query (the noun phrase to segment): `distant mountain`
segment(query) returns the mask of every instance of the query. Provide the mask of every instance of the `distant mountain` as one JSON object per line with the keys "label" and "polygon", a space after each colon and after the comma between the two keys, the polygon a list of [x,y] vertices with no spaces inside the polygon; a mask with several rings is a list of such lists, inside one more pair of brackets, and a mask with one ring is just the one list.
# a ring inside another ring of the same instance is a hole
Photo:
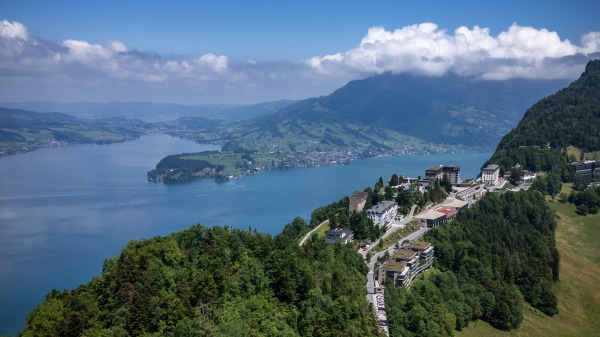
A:
{"label": "distant mountain", "polygon": [[116,117],[94,120],[87,120],[61,113],[40,113],[19,109],[0,108],[0,156],[27,152],[47,147],[86,143],[111,143],[136,139],[156,127],[154,125],[137,120]]}
{"label": "distant mountain", "polygon": [[507,170],[518,163],[524,168],[535,171],[546,171],[555,170],[564,175],[564,168],[567,161],[566,147],[572,145],[586,152],[600,151],[600,60],[595,60],[588,63],[582,76],[565,88],[550,96],[539,101],[528,109],[516,127],[503,137],[499,143],[495,152],[488,162],[500,164],[503,169]]}
{"label": "distant mountain", "polygon": [[197,135],[197,139],[207,141],[229,141],[239,146],[263,151],[272,150],[295,152],[368,149],[388,150],[404,146],[443,146],[447,149],[478,148],[492,149],[504,134],[517,124],[526,108],[538,100],[566,85],[567,80],[534,80],[516,79],[504,81],[489,81],[450,74],[440,77],[423,77],[405,74],[384,74],[351,82],[327,96],[303,100],[284,107],[273,113],[260,116],[240,122],[219,124],[211,134]]}
{"label": "distant mountain", "polygon": [[11,102],[0,103],[2,107],[28,110],[38,112],[58,112],[70,114],[80,118],[97,119],[115,117],[138,119],[148,122],[167,122],[183,117],[202,117],[212,119],[228,119],[226,120],[248,118],[272,112],[296,101],[281,100],[273,102],[267,102],[250,105],[212,104],[194,106],[169,103],[135,102],[111,102],[107,103],[93,102],[81,102],[67,103],[48,101]]}

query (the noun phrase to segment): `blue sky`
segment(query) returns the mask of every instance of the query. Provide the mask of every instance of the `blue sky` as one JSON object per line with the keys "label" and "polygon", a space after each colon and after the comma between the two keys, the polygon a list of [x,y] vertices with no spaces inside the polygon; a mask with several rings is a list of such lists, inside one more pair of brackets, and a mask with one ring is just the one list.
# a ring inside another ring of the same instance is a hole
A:
{"label": "blue sky", "polygon": [[474,1],[213,1],[20,1],[0,1],[0,101],[45,100],[74,101],[154,101],[190,104],[217,103],[246,103],[282,99],[298,99],[327,94],[351,80],[389,71],[439,76],[449,71],[464,75],[500,80],[515,77],[540,78],[577,78],[588,59],[597,57],[600,50],[600,1],[508,1],[498,2]]}

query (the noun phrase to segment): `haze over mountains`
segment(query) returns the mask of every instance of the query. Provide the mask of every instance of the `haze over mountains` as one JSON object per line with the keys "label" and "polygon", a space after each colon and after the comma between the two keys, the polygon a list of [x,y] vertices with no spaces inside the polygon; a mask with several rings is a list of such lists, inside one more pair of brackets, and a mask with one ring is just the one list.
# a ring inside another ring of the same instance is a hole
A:
{"label": "haze over mountains", "polygon": [[[145,120],[145,131],[154,132],[159,129],[174,135],[203,142],[224,144],[226,149],[283,154],[340,151],[353,151],[352,158],[404,151],[431,152],[491,149],[519,120],[527,108],[536,101],[567,85],[567,80],[536,80],[514,79],[502,81],[492,81],[449,74],[439,77],[430,77],[387,73],[350,82],[327,96],[311,98],[296,102],[283,100],[245,106],[213,105],[190,106],[166,103],[124,102],[99,103],[17,102],[0,104],[5,107],[30,109],[40,112],[59,112],[71,114],[81,118],[98,120],[115,117]],[[26,133],[36,129],[33,124],[18,131],[3,126],[3,132],[20,132],[26,140]],[[31,149],[43,147],[39,144]]]}
{"label": "haze over mountains", "polygon": [[197,122],[188,126],[191,120],[179,121],[180,135],[203,141],[231,142],[248,150],[267,152],[274,149],[281,152],[301,152],[343,150],[364,150],[387,151],[405,146],[453,149],[493,148],[505,133],[515,126],[526,109],[533,103],[565,86],[569,82],[565,80],[533,80],[515,79],[503,81],[491,81],[448,74],[441,77],[423,77],[406,74],[397,75],[388,73],[350,82],[346,85],[327,96],[306,99],[286,106],[274,112],[243,121],[225,122],[211,125],[196,132]]}

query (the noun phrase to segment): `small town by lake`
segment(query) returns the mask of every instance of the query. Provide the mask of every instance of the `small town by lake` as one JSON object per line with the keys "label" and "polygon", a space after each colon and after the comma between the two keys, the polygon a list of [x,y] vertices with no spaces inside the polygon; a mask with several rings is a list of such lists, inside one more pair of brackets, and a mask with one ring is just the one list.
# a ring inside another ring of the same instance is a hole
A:
{"label": "small town by lake", "polygon": [[276,234],[297,215],[308,219],[312,210],[373,185],[380,176],[386,180],[394,173],[412,176],[423,175],[426,168],[440,164],[460,166],[462,178],[475,177],[490,153],[469,153],[398,156],[354,161],[348,165],[284,170],[271,170],[221,183],[208,179],[180,185],[169,185],[148,182],[146,175],[163,156],[176,153],[218,150],[219,146],[200,144],[160,134],[146,136],[134,141],[109,145],[83,145],[39,150],[30,153],[0,158],[0,269],[0,334],[15,334],[22,330],[27,313],[52,289],[72,289],[100,274],[103,260],[117,254],[128,241],[168,234],[197,223],[208,226],[224,225]]}

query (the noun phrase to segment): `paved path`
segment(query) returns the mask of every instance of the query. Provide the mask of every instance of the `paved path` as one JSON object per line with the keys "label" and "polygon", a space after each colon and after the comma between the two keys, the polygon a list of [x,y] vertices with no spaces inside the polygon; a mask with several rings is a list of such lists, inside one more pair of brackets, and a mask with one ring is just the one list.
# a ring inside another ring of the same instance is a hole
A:
{"label": "paved path", "polygon": [[326,220],[320,224],[305,235],[302,239],[299,244],[299,246],[303,246],[307,239],[316,231],[327,223],[329,223],[329,220]]}

